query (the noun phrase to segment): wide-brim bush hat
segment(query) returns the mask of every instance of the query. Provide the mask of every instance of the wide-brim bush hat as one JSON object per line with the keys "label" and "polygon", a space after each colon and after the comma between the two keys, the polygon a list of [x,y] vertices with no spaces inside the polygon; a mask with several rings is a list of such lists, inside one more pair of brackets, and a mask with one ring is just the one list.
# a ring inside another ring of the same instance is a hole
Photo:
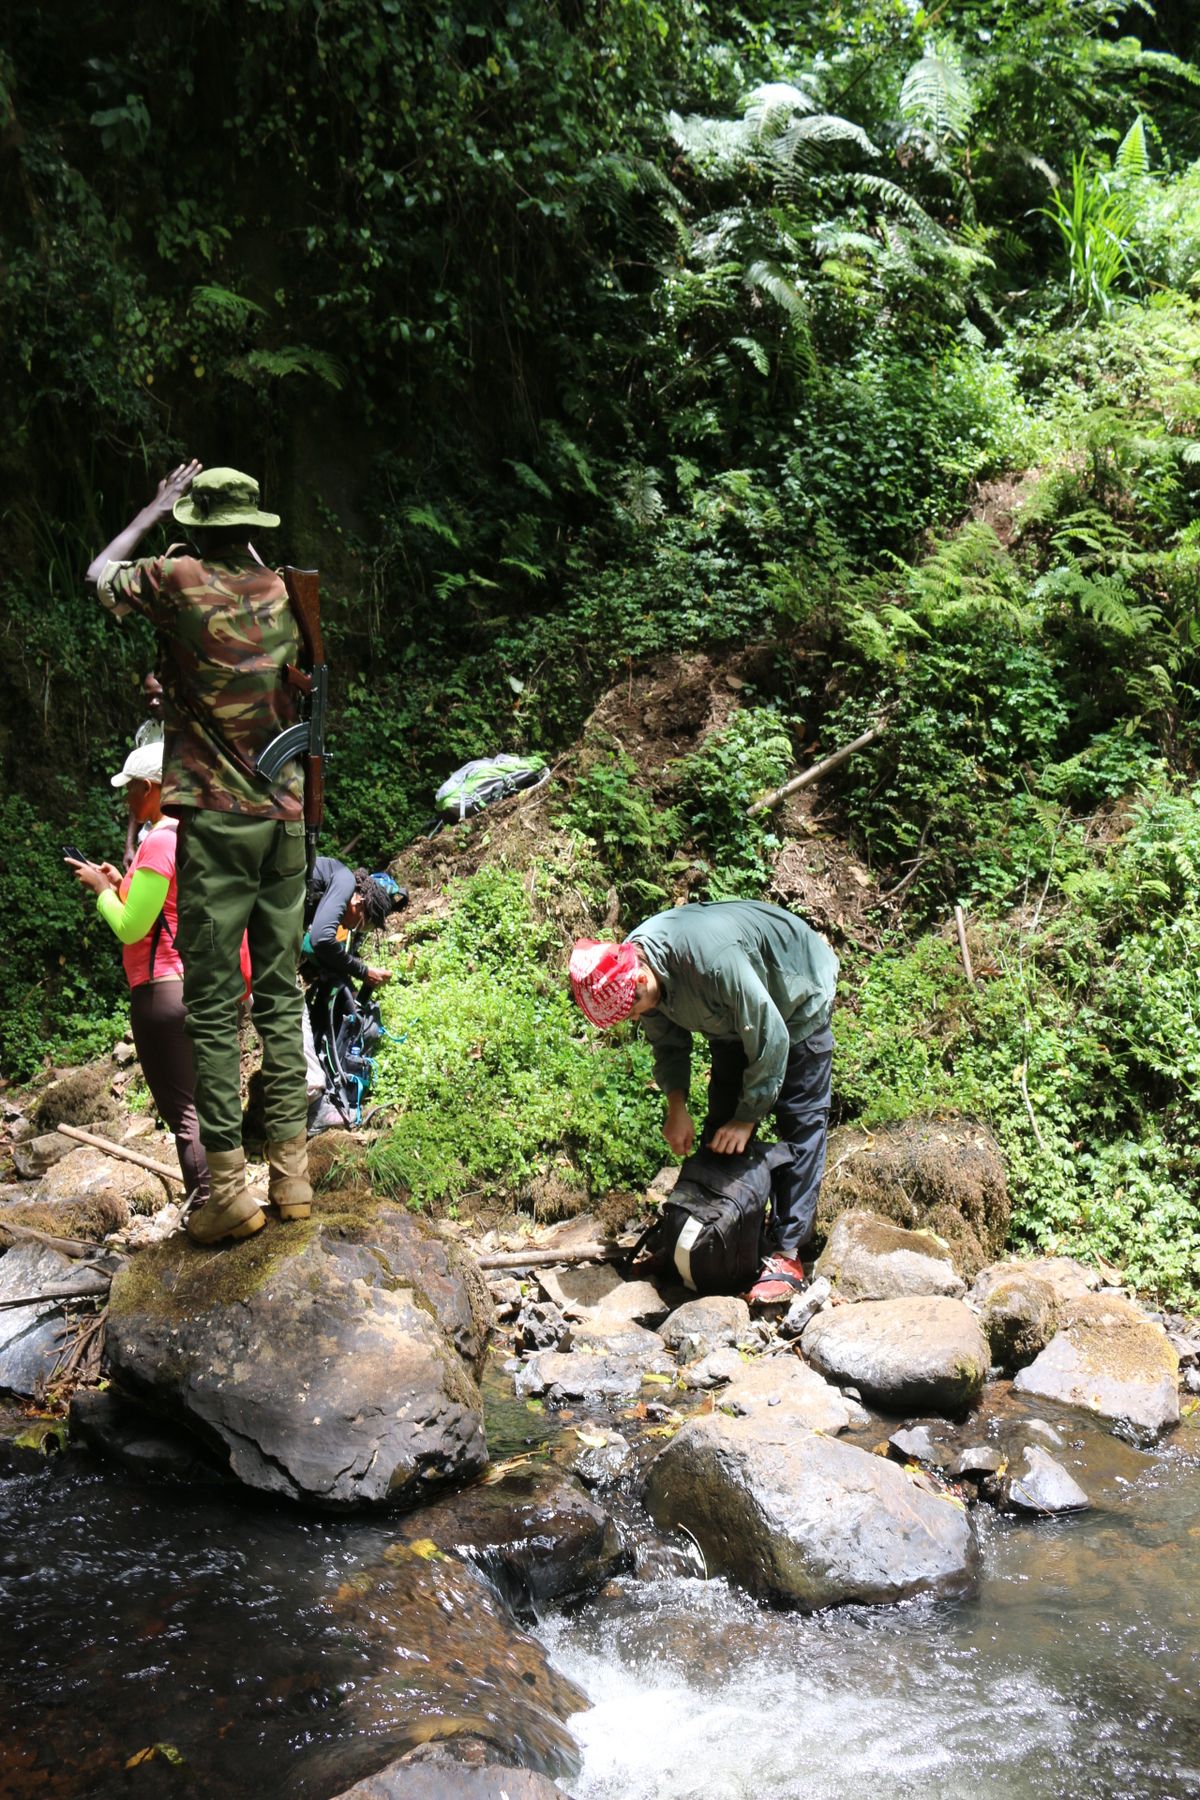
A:
{"label": "wide-brim bush hat", "polygon": [[176,521],[188,527],[213,527],[256,526],[275,529],[280,523],[280,515],[261,511],[259,504],[259,483],[252,477],[233,468],[219,467],[202,470],[194,479],[189,492],[174,503],[173,514]]}
{"label": "wide-brim bush hat", "polygon": [[569,964],[570,983],[575,1000],[590,1022],[600,1028],[606,1028],[629,1017],[637,998],[638,955],[635,945],[629,942],[618,944],[580,938],[575,942]]}
{"label": "wide-brim bush hat", "polygon": [[110,778],[113,787],[126,787],[135,779],[161,785],[163,774],[163,757],[164,747],[162,739],[134,748],[127,757],[120,772]]}

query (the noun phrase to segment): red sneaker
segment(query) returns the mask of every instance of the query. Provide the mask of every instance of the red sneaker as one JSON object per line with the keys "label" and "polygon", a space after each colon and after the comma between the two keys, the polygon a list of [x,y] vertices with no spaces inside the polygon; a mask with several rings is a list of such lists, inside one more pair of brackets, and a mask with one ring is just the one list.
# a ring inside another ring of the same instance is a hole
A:
{"label": "red sneaker", "polygon": [[745,1298],[751,1303],[770,1304],[788,1301],[807,1287],[807,1278],[801,1260],[775,1253],[766,1258],[757,1281]]}

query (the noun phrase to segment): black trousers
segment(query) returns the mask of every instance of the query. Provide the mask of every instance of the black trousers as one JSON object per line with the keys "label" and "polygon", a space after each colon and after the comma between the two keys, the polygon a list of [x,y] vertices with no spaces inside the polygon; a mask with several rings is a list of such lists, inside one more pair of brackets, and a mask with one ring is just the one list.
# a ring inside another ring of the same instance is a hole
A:
{"label": "black trousers", "polygon": [[194,1102],[195,1077],[192,1045],[186,1031],[182,983],[171,979],[142,983],[131,990],[131,1024],[133,1040],[144,1075],[160,1115],[173,1134],[186,1187],[203,1204],[209,1193],[209,1174]]}
{"label": "black trousers", "polygon": [[[791,1045],[784,1079],[773,1111],[780,1141],[789,1145],[793,1157],[772,1172],[772,1215],[769,1228],[774,1249],[793,1257],[811,1239],[825,1160],[831,1098],[832,1030],[826,1025],[801,1043]],[[746,1065],[745,1053],[739,1043],[713,1039],[710,1043],[712,1062],[707,1113],[701,1133],[701,1144],[707,1144],[716,1130],[736,1117]]]}

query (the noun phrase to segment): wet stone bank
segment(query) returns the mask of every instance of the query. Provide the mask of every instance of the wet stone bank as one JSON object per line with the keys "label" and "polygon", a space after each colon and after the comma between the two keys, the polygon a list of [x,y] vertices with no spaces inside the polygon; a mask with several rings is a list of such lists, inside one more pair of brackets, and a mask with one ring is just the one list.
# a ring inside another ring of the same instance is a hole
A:
{"label": "wet stone bank", "polygon": [[[770,1318],[590,1265],[492,1276],[490,1298],[468,1256],[399,1214],[340,1202],[292,1245],[242,1262],[180,1258],[168,1243],[117,1277],[111,1387],[76,1398],[71,1448],[43,1457],[18,1419],[0,1464],[0,1619],[16,1673],[0,1700],[0,1794],[71,1796],[159,1792],[287,1797],[575,1794],[577,1800],[829,1794],[1200,1795],[1200,1654],[1193,1538],[1200,1451],[1190,1392],[1200,1348],[1184,1322],[1157,1319],[1074,1263],[988,1265],[968,1284],[939,1240],[861,1213],[839,1221],[810,1291]],[[281,1331],[281,1309],[308,1329]]]}

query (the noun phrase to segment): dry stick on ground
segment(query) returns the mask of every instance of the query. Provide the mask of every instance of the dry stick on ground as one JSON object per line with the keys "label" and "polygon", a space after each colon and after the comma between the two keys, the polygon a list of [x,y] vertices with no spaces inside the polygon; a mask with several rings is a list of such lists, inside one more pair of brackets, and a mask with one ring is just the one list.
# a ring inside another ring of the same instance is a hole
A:
{"label": "dry stick on ground", "polygon": [[595,1261],[616,1261],[624,1259],[630,1252],[619,1245],[591,1244],[572,1248],[550,1249],[545,1248],[514,1252],[496,1252],[476,1258],[477,1266],[482,1269],[511,1269]]}
{"label": "dry stick on ground", "polygon": [[115,1158],[130,1162],[157,1175],[164,1180],[182,1187],[187,1186],[181,1173],[124,1146],[69,1125],[61,1124],[54,1128],[60,1133],[76,1141],[101,1150]]}
{"label": "dry stick on ground", "polygon": [[755,801],[748,809],[748,816],[754,816],[775,806],[791,794],[818,782],[851,756],[879,738],[887,730],[887,720],[881,720],[856,739],[775,790]]}
{"label": "dry stick on ground", "polygon": [[5,1218],[0,1218],[0,1241],[6,1233],[18,1240],[38,1242],[68,1257],[84,1260],[97,1258],[105,1254],[101,1245],[81,1240],[59,1237]]}
{"label": "dry stick on ground", "polygon": [[955,923],[964,972],[969,985],[975,987],[975,978],[971,956],[967,941],[964,910],[961,904],[956,904],[954,910]]}
{"label": "dry stick on ground", "polygon": [[[0,1309],[18,1308],[36,1305],[52,1300],[72,1300],[95,1299],[103,1290],[95,1287],[82,1289],[46,1289],[34,1294],[22,1297],[0,1299]],[[106,1279],[111,1283],[111,1275]]]}

